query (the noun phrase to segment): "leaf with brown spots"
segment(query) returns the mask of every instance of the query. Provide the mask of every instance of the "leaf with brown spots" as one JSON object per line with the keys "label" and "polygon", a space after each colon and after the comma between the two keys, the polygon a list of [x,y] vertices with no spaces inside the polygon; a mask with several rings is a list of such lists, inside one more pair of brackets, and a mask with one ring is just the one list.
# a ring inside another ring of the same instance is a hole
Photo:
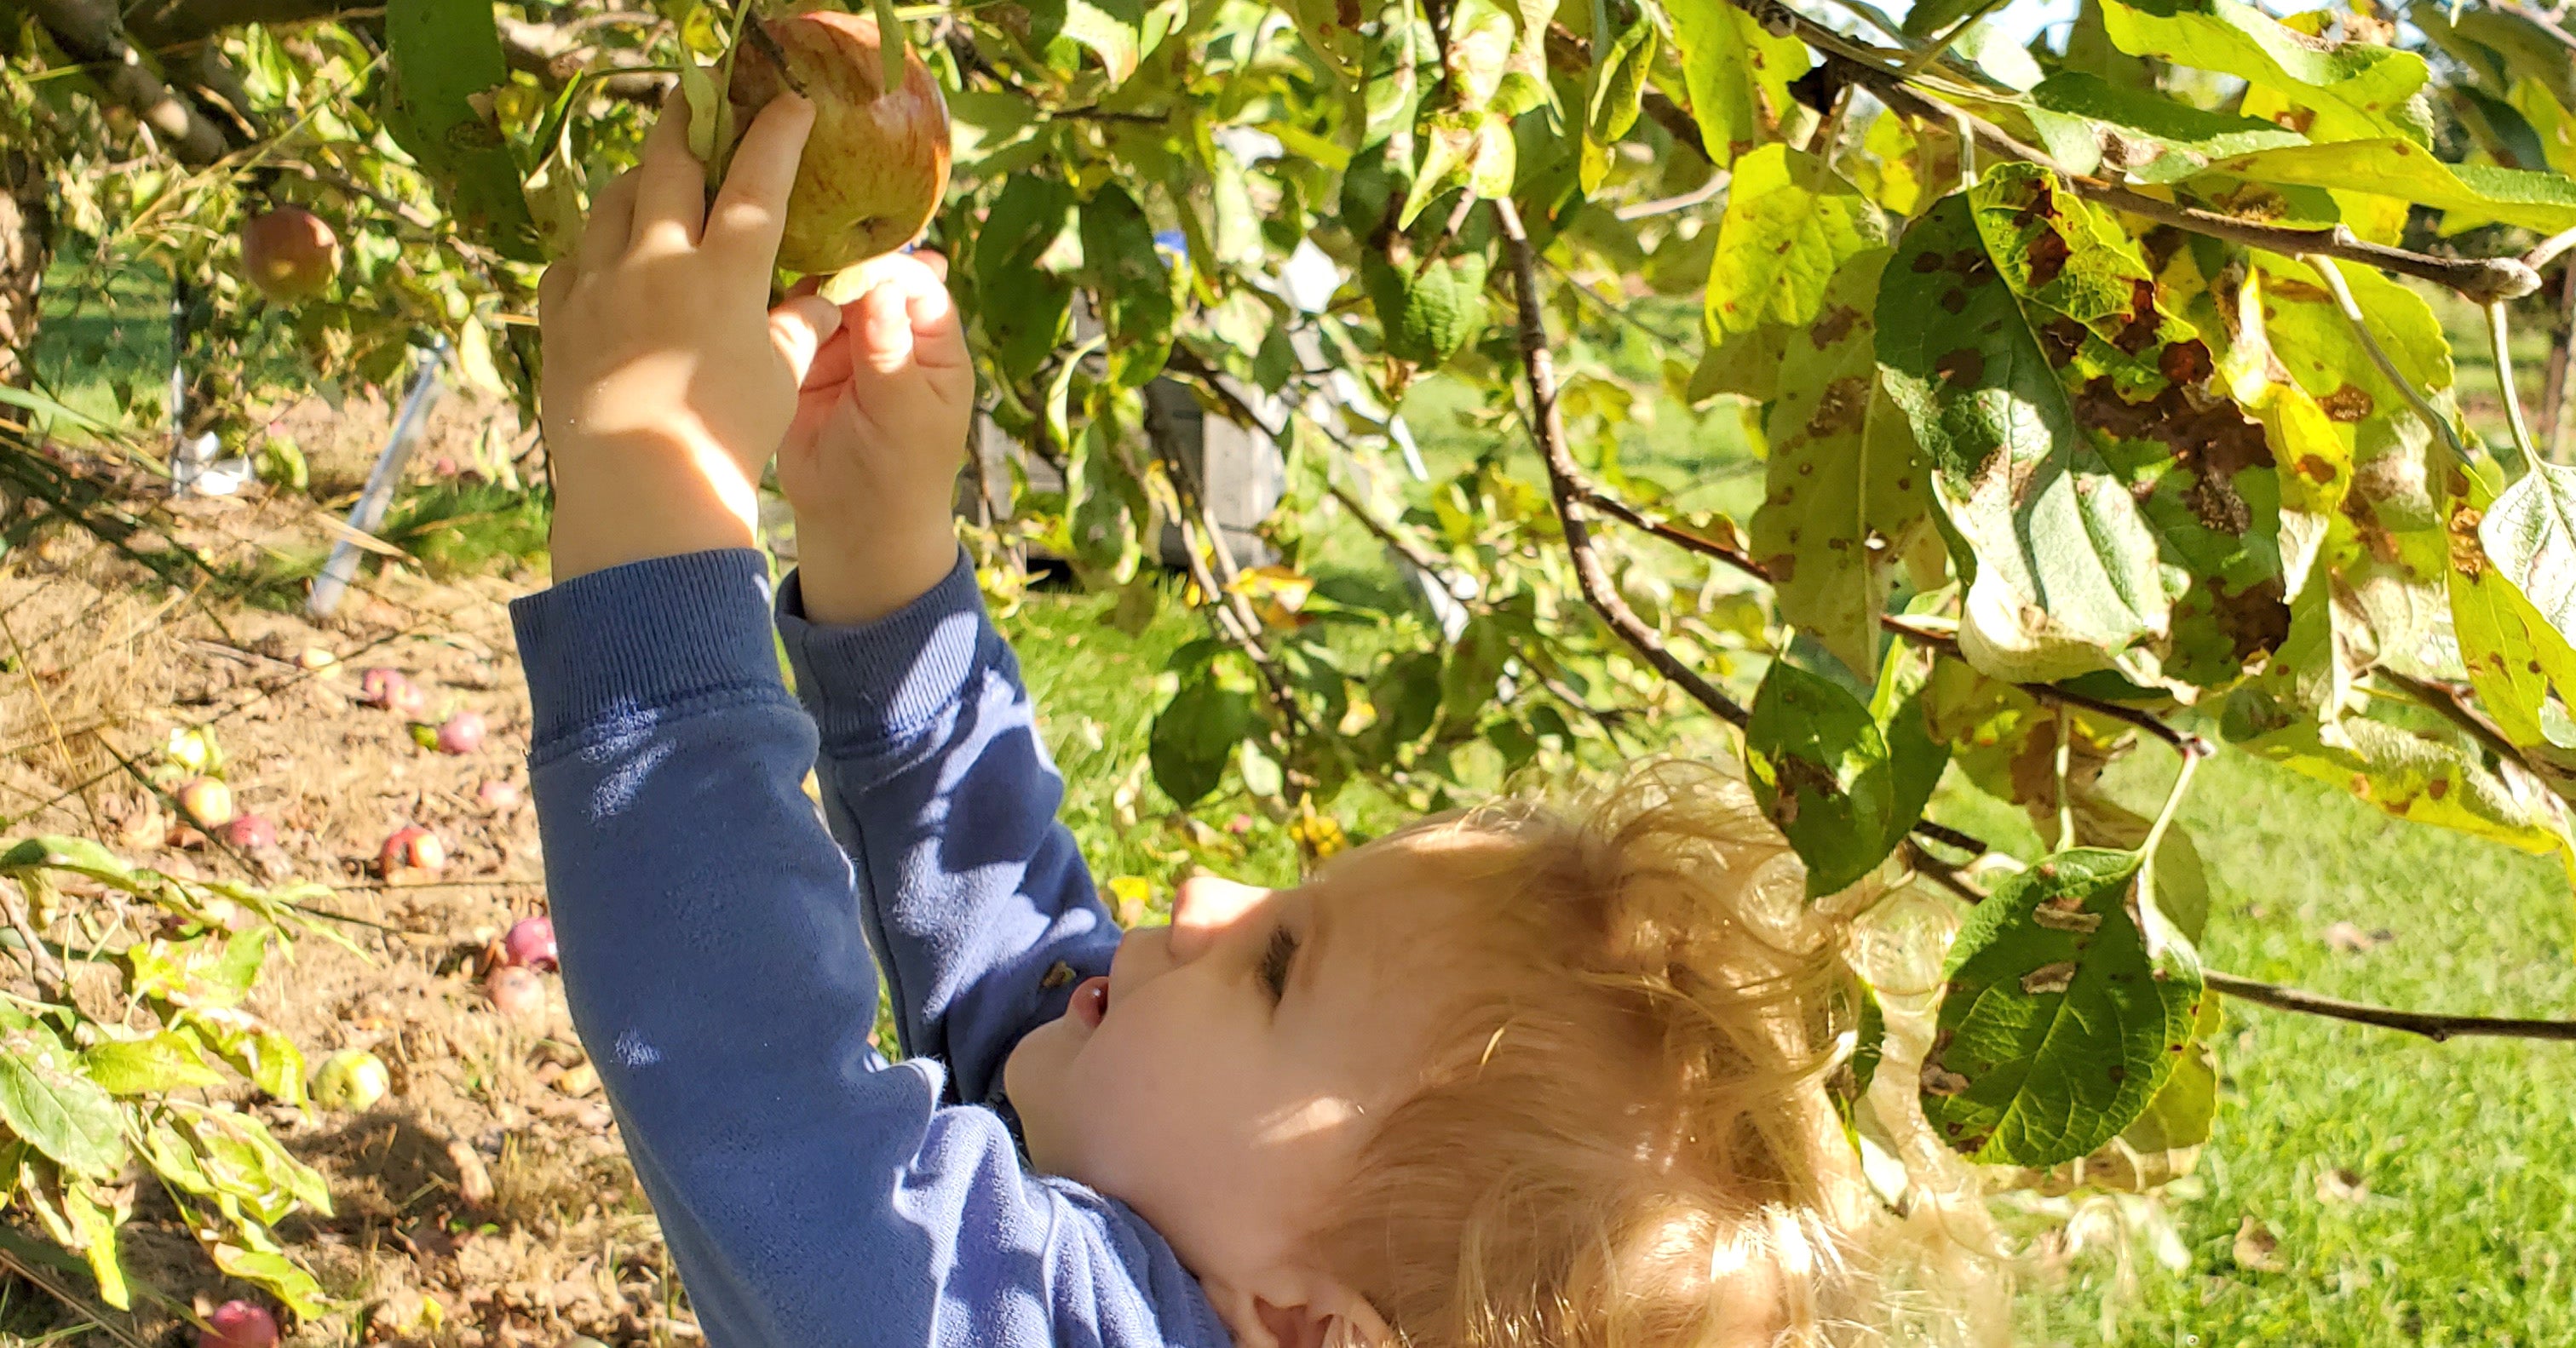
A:
{"label": "leaf with brown spots", "polygon": [[1816,322],[1826,308],[1825,291],[1851,257],[1884,249],[1888,233],[1877,208],[1819,159],[1783,145],[1767,145],[1738,161],[1710,270],[1704,305],[1705,330],[1714,338],[1752,332],[1764,324],[1803,329]]}
{"label": "leaf with brown spots", "polygon": [[1672,21],[1689,102],[1711,162],[1722,168],[1776,135],[1780,120],[1793,109],[1788,85],[1808,70],[1808,49],[1792,37],[1774,37],[1746,12],[1725,0],[1675,0],[1664,7]]}
{"label": "leaf with brown spots", "polygon": [[[1882,281],[1878,310],[1883,383],[1934,467],[1935,499],[1977,562],[1961,632],[1963,651],[1981,670],[2012,680],[2053,679],[2109,667],[2120,653],[2166,635],[2171,603],[2159,563],[2165,548],[2139,504],[2140,469],[2170,456],[2159,436],[2172,411],[2189,412],[2180,434],[2218,442],[2231,432],[2224,407],[2170,382],[2161,369],[2199,370],[2208,356],[2167,353],[2198,341],[2191,326],[2159,310],[2147,266],[2110,217],[2064,191],[2048,172],[2026,165],[2003,165],[1968,193],[1943,200],[1909,230]],[[2261,454],[2260,433],[2234,432],[2230,463]]]}
{"label": "leaf with brown spots", "polygon": [[[2088,1155],[2140,1119],[2187,1053],[2205,995],[2198,960],[2188,942],[2167,928],[2151,949],[2128,896],[2140,864],[2135,853],[2078,848],[2053,855],[2002,882],[1968,918],[1949,952],[1934,1051],[1926,1061],[1921,1100],[1927,1123],[1956,1150],[1976,1161],[2046,1167]],[[2100,920],[2090,927],[2067,919],[2077,913]]]}
{"label": "leaf with brown spots", "polygon": [[1779,369],[1778,399],[1767,409],[1766,437],[1770,446],[1764,503],[1751,520],[1755,555],[1767,562],[1782,618],[1812,633],[1853,671],[1865,674],[1874,668],[1879,616],[1902,558],[1929,528],[1928,466],[1922,463],[1904,419],[1877,391],[1874,309],[1888,249],[1853,256],[1833,279],[1822,300],[1820,317],[1805,331],[1792,334]]}
{"label": "leaf with brown spots", "polygon": [[2430,118],[2418,94],[2429,77],[2426,61],[2414,52],[2356,43],[2330,46],[2236,0],[2143,0],[2135,6],[2118,0],[2102,0],[2104,30],[2121,51],[2240,77],[2251,84],[2239,112],[2246,117],[2269,120],[2324,142],[2399,135],[2420,144],[2430,144]]}

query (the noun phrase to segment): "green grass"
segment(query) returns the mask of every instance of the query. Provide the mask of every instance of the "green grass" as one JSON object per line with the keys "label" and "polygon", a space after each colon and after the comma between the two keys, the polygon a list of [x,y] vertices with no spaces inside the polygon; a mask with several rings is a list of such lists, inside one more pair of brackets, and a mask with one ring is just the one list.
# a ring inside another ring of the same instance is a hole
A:
{"label": "green grass", "polygon": [[[2576,1344],[2576,1046],[2469,1040],[2440,1045],[2388,1032],[2236,1005],[2221,1042],[2226,1085],[2215,1141],[2171,1207],[2191,1262],[2178,1274],[2147,1263],[2136,1297],[2109,1296],[2118,1327],[2107,1340],[2099,1328],[2112,1273],[2107,1262],[2079,1263],[2065,1284],[2024,1292],[2025,1343],[2083,1345]],[[2331,789],[2230,751],[2203,770],[2182,818],[2202,850],[2217,892],[2205,952],[2214,967],[2341,996],[2413,1007],[2540,1016],[2576,1015],[2576,905],[2555,862],[2389,818]],[[1036,594],[1002,624],[1016,644],[1069,792],[1063,812],[1099,876],[1143,875],[1160,891],[1194,864],[1270,884],[1293,879],[1296,855],[1278,826],[1221,796],[1182,822],[1147,780],[1119,775],[1142,754],[1163,662],[1200,627],[1176,606],[1132,640],[1103,623],[1107,600]],[[2036,839],[2017,811],[1962,787],[1944,793],[1942,817],[2028,848]],[[2240,1269],[2231,1251],[2241,1218],[2251,1213],[2279,1236],[2280,1273]],[[2336,954],[2321,936],[2337,920],[2397,933],[2394,941],[2363,954]],[[2148,748],[2123,777],[2133,803],[2153,801],[2171,760]],[[1385,798],[1345,798],[1354,833],[1381,832],[1404,816]],[[2357,1203],[2320,1199],[2317,1175],[2336,1169],[2359,1173],[2370,1195]],[[1224,827],[1241,810],[1252,826],[1239,838]]]}

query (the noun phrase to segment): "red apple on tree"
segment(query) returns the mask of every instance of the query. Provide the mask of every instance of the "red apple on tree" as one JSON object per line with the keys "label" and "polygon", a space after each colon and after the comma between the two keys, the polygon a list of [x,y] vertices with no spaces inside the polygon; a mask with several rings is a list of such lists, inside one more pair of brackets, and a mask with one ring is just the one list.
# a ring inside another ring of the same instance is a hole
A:
{"label": "red apple on tree", "polygon": [[340,248],[331,227],[319,217],[301,207],[287,205],[248,219],[240,230],[244,265],[251,281],[273,301],[292,302],[310,298],[325,290],[337,270]]}
{"label": "red apple on tree", "polygon": [[804,150],[788,206],[778,264],[791,272],[825,275],[896,249],[918,236],[936,212],[947,183],[952,148],[948,116],[938,84],[907,42],[902,86],[887,91],[877,25],[871,16],[817,11],[758,21],[787,64],[783,73],[768,44],[747,35],[736,51],[728,97],[736,128],[748,126],[756,112],[783,91],[800,91],[816,104],[816,119]]}

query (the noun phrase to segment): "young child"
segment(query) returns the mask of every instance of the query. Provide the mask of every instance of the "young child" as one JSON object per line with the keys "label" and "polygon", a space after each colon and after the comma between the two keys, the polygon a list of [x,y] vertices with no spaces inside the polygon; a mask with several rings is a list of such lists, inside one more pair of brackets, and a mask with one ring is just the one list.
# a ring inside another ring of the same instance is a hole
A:
{"label": "young child", "polygon": [[[1742,1345],[1839,1340],[1877,1317],[1842,1138],[1817,1085],[1831,1065],[1834,946],[1803,902],[1799,867],[1734,778],[1670,764],[1635,774],[1577,815],[1517,803],[1419,824],[1355,850],[1285,891],[1196,878],[1180,887],[1169,926],[1120,932],[1055,815],[1061,792],[1010,651],[987,619],[949,522],[975,382],[939,261],[896,260],[881,285],[844,309],[807,294],[765,308],[783,208],[812,111],[788,96],[755,120],[711,204],[674,101],[634,170],[600,193],[580,247],[543,280],[544,419],[557,485],[553,586],[513,610],[535,711],[532,769],[568,995],[710,1345]],[[755,484],[772,453],[796,515],[800,568],[772,593],[755,538]],[[908,1058],[893,1066],[867,1045],[883,973]],[[822,819],[799,789],[810,764],[820,772]]]}

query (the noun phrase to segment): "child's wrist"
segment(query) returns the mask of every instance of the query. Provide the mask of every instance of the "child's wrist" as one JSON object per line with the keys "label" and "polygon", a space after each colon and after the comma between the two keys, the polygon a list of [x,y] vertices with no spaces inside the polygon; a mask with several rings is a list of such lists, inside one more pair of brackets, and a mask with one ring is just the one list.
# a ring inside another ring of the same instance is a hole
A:
{"label": "child's wrist", "polygon": [[797,563],[805,620],[825,627],[871,623],[891,615],[936,587],[955,568],[958,552],[954,532],[943,517],[936,529],[925,527],[891,530],[858,540],[814,532],[800,519],[797,534]]}
{"label": "child's wrist", "polygon": [[556,583],[625,563],[718,549],[757,546],[757,492],[730,458],[717,450],[675,453],[664,447],[615,453],[612,461],[581,472],[560,472],[550,535],[552,573]]}

